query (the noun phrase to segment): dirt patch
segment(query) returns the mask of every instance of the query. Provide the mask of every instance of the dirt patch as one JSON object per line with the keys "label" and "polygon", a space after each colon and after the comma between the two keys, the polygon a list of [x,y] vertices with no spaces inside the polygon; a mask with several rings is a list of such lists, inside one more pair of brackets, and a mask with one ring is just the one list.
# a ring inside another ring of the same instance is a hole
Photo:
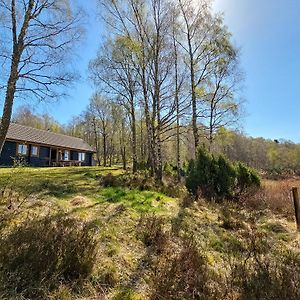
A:
{"label": "dirt patch", "polygon": [[90,200],[85,197],[81,196],[77,196],[73,198],[70,203],[74,206],[85,206],[89,204],[90,204]]}

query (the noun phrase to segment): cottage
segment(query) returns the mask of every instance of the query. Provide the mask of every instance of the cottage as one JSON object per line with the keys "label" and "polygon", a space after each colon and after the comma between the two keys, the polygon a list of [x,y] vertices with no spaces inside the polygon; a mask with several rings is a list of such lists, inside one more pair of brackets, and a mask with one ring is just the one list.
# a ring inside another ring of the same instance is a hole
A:
{"label": "cottage", "polygon": [[29,127],[17,124],[11,123],[7,134],[6,139],[0,158],[0,166],[12,166],[15,158],[22,157],[31,166],[37,167],[46,166],[90,166],[92,165],[94,149],[84,141],[82,139],[52,132]]}

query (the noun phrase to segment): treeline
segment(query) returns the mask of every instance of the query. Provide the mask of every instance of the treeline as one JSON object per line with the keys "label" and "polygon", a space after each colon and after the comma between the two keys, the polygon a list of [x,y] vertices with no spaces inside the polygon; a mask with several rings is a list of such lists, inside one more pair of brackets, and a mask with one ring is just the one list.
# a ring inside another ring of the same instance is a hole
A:
{"label": "treeline", "polygon": [[57,133],[65,133],[65,128],[50,115],[47,113],[41,113],[43,114],[35,113],[34,110],[30,106],[24,105],[19,107],[18,107],[12,117],[12,121],[21,125],[25,125],[31,127],[44,130],[48,130]]}
{"label": "treeline", "polygon": [[270,139],[248,137],[239,132],[232,131],[221,129],[216,138],[215,151],[225,154],[230,160],[241,161],[252,167],[264,172],[269,175],[294,175],[292,174],[300,175],[300,144],[293,143],[292,141],[281,139],[270,140]]}
{"label": "treeline", "polygon": [[[95,96],[88,109],[79,116],[75,117],[66,125],[59,124],[54,118],[47,114],[35,114],[28,106],[20,107],[15,113],[13,118],[14,122],[28,126],[83,138],[97,149],[96,159],[100,165],[107,166],[115,164],[121,164],[125,168],[129,167],[132,162],[132,155],[131,132],[126,113],[121,106],[97,96]],[[255,138],[246,136],[241,132],[220,128],[214,136],[214,141],[210,151],[217,154],[223,154],[232,161],[240,161],[269,175],[289,175],[293,174],[300,175],[300,145],[283,139],[276,140],[272,140],[261,138]],[[146,125],[143,119],[138,118],[136,128],[138,169],[143,169],[147,167],[146,160],[148,151],[147,146]],[[180,145],[181,169],[185,169],[187,161],[193,158],[193,134],[191,125],[181,126]],[[176,170],[177,155],[175,151],[177,142],[176,135],[164,142],[164,146],[162,150],[163,164],[165,171],[170,170],[170,165]],[[207,139],[203,139],[203,143],[209,148],[209,143]],[[204,137],[204,131],[200,129],[200,135]],[[176,128],[172,130],[175,132]]]}
{"label": "treeline", "polygon": [[[148,169],[158,183],[162,180],[165,164],[171,162],[179,180],[185,163],[195,156],[198,147],[205,144],[210,152],[224,153],[229,159],[242,161],[251,166],[269,172],[298,172],[298,146],[288,142],[278,142],[248,138],[235,131],[243,109],[240,92],[243,77],[239,65],[239,52],[231,41],[231,36],[220,15],[214,14],[208,0],[128,0],[120,1],[98,0],[107,35],[99,38],[100,47],[98,53],[89,65],[89,77],[94,82],[96,91],[85,110],[80,116],[74,117],[68,125],[59,127],[53,119],[54,131],[80,137],[95,146],[97,163],[105,166],[117,163],[122,164],[124,168],[132,166],[133,173],[142,168]],[[52,129],[48,117],[44,116],[48,121],[43,124],[44,129]],[[31,125],[37,127],[37,118]]]}

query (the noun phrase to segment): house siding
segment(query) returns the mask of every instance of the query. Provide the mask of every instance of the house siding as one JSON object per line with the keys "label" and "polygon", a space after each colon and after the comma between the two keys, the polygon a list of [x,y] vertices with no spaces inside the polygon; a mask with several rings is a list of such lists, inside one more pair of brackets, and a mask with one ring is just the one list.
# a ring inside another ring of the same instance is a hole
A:
{"label": "house siding", "polygon": [[80,152],[76,151],[71,151],[71,160],[78,160],[78,153]]}
{"label": "house siding", "polygon": [[83,151],[71,151],[71,160],[73,160],[77,161],[79,158],[79,153],[85,153],[85,160],[81,162],[81,165],[84,166],[92,166],[92,153],[90,153]]}
{"label": "house siding", "polygon": [[[39,153],[38,157],[31,156],[31,149],[32,145],[30,143],[28,146],[28,155],[24,157],[26,162],[31,166],[36,167],[40,167],[49,166],[50,152],[51,147],[41,146],[39,148]],[[13,166],[13,160],[16,156],[17,146],[17,142],[10,141],[6,141],[3,148],[0,158],[0,166]],[[82,162],[82,166],[92,166],[92,153],[87,152],[78,150],[70,150],[70,159],[75,161],[78,160],[79,152],[84,152],[86,153],[85,157],[85,161]]]}
{"label": "house siding", "polygon": [[7,166],[12,166],[13,164],[13,159],[16,155],[16,146],[17,146],[16,142],[11,142],[7,141],[6,143],[5,141],[3,148],[0,158],[0,165]]}
{"label": "house siding", "polygon": [[45,166],[49,166],[50,148],[51,147],[46,147],[40,146],[39,149],[39,153],[38,157],[34,156],[31,156],[31,151],[32,145],[30,145],[29,148],[29,155],[27,159],[29,165],[35,167]]}
{"label": "house siding", "polygon": [[86,153],[85,162],[84,162],[86,166],[92,166],[92,158],[93,154],[91,153]]}

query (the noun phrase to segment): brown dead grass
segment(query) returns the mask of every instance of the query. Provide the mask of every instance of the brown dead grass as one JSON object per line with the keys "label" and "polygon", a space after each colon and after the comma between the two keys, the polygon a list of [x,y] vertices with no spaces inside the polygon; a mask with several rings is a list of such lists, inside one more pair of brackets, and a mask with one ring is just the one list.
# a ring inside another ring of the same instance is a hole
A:
{"label": "brown dead grass", "polygon": [[300,190],[300,178],[296,179],[274,180],[264,180],[262,186],[258,192],[251,197],[250,197],[245,201],[247,205],[254,209],[268,209],[275,213],[281,214],[287,217],[291,217],[294,215],[294,211],[292,193],[292,187],[298,187]]}
{"label": "brown dead grass", "polygon": [[70,202],[73,206],[85,206],[91,204],[90,200],[85,197],[81,196],[77,196],[73,198]]}

